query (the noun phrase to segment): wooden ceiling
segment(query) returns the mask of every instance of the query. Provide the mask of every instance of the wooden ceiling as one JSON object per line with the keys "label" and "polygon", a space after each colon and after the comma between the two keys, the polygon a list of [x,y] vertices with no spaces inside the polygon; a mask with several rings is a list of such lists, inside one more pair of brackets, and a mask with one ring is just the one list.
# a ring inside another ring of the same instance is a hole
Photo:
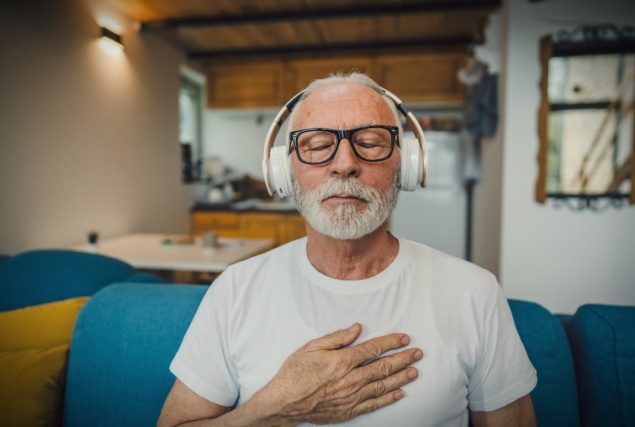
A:
{"label": "wooden ceiling", "polygon": [[177,0],[103,0],[129,17],[141,22],[141,31],[156,33],[179,47],[193,60],[216,59],[220,57],[251,57],[261,55],[295,55],[374,50],[433,49],[465,48],[478,39],[484,20],[489,13],[500,7],[500,0]]}

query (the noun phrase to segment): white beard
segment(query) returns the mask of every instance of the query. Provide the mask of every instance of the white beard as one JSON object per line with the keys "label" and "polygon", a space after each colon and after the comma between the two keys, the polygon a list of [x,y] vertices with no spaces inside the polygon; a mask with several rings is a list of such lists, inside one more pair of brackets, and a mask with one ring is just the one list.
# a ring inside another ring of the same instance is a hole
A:
{"label": "white beard", "polygon": [[[308,222],[315,231],[339,240],[352,240],[359,239],[377,230],[387,219],[396,206],[400,187],[400,169],[397,168],[391,187],[383,193],[371,187],[364,186],[357,178],[340,179],[333,177],[328,181],[315,189],[307,190],[300,189],[292,171],[293,190],[298,210]],[[348,194],[367,202],[365,207],[359,213],[354,203],[340,203],[331,211],[324,210],[322,203],[325,199],[337,194]]]}

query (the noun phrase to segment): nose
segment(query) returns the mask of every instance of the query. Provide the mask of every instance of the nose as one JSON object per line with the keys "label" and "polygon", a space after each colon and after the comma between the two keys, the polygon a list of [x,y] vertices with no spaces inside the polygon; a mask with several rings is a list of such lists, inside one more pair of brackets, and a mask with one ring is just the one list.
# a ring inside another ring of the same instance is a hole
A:
{"label": "nose", "polygon": [[348,139],[342,139],[340,143],[337,151],[334,157],[330,163],[330,167],[333,175],[337,175],[341,178],[358,177],[360,170],[360,162],[354,152],[351,144]]}

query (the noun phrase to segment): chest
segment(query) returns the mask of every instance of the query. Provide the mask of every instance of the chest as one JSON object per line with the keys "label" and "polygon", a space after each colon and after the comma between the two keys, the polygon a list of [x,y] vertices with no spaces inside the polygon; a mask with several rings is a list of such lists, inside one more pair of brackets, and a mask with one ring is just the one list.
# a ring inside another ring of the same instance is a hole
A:
{"label": "chest", "polygon": [[231,333],[231,360],[236,370],[240,391],[239,405],[246,401],[275,375],[286,358],[308,341],[358,321],[363,327],[362,337],[352,345],[395,331],[406,333],[411,337],[411,347],[420,347],[425,357],[415,365],[419,372],[419,379],[404,387],[406,397],[394,405],[355,420],[349,425],[384,426],[397,420],[403,425],[421,426],[432,425],[467,425],[467,387],[478,342],[467,321],[463,321],[444,310],[437,310],[434,304],[426,303],[425,294],[416,292],[412,295],[384,295],[365,300],[358,298],[346,299],[338,298],[336,304],[332,301],[316,301],[314,294],[310,304],[300,298],[290,298],[282,304],[279,299],[260,301],[244,311],[233,327]]}

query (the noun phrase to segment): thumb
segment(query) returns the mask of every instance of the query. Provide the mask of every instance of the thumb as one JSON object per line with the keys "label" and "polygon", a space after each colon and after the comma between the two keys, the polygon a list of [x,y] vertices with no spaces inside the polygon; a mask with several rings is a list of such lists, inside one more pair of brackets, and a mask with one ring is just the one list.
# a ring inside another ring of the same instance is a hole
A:
{"label": "thumb", "polygon": [[355,323],[349,327],[350,328],[338,330],[329,334],[309,342],[307,346],[309,350],[316,350],[320,349],[325,350],[335,350],[349,345],[355,341],[359,337],[361,330],[361,326],[359,323]]}

